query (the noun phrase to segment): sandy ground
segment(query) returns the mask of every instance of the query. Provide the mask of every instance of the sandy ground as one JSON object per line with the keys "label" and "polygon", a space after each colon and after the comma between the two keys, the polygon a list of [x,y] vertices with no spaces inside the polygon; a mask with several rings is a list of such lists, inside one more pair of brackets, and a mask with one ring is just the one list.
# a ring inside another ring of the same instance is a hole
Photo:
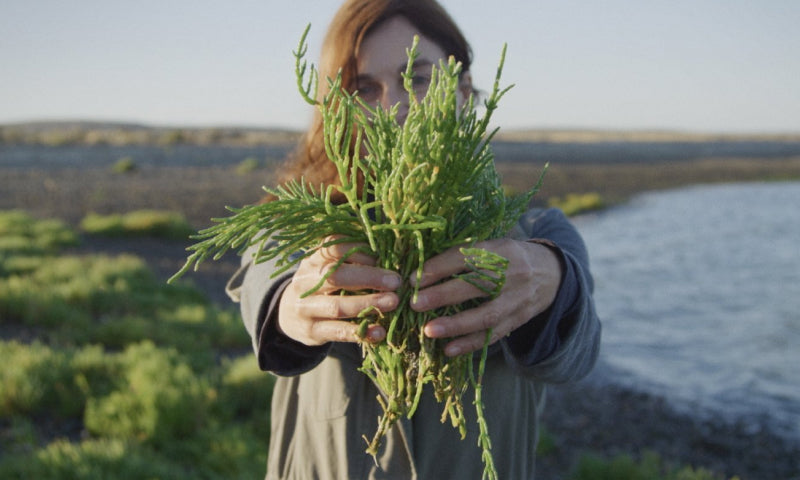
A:
{"label": "sandy ground", "polygon": [[[591,451],[606,455],[626,453],[636,456],[647,451],[659,452],[666,460],[707,468],[726,476],[739,475],[742,480],[800,479],[800,446],[784,442],[764,429],[750,425],[731,425],[717,420],[696,418],[676,412],[662,399],[615,386],[598,372],[584,382],[551,388],[544,420],[546,426],[555,438],[555,449],[539,459],[540,478],[551,479],[563,478],[582,453]],[[146,208],[168,209],[183,212],[197,228],[208,225],[209,218],[226,214],[224,205],[239,206],[259,199],[261,185],[269,183],[272,171],[259,170],[246,176],[236,175],[230,167],[148,167],[131,174],[115,174],[106,168],[76,168],[45,169],[1,167],[0,209],[20,208],[40,217],[61,218],[75,226],[88,212],[111,213]],[[667,188],[694,183],[791,178],[800,178],[800,158],[766,159],[710,159],[685,162],[641,165],[637,164],[552,165],[538,201],[543,202],[550,196],[596,191],[611,201],[621,201],[638,191]],[[90,252],[129,252],[141,256],[163,279],[175,272],[185,259],[184,244],[153,239],[87,239],[79,250]],[[235,255],[218,262],[210,262],[189,277],[217,302],[228,302],[221,289],[239,261]],[[538,176],[541,165],[512,163],[497,166],[509,183],[527,186]]]}

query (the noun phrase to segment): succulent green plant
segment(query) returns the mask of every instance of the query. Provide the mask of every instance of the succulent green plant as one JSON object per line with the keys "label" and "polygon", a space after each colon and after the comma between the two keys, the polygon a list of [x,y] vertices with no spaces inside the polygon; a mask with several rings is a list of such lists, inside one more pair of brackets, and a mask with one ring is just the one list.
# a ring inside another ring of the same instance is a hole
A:
{"label": "succulent green plant", "polygon": [[[356,318],[362,335],[369,324],[379,323],[387,330],[386,340],[376,344],[361,342],[364,359],[361,369],[379,388],[383,415],[366,451],[375,455],[383,435],[400,418],[413,416],[425,385],[431,384],[438,401],[443,404],[442,422],[448,419],[465,437],[466,429],[462,397],[471,385],[474,389],[485,477],[496,478],[480,391],[491,331],[474,370],[472,353],[450,358],[443,353],[444,341],[426,337],[421,329],[431,319],[471,307],[496,296],[504,284],[507,259],[473,245],[480,241],[505,236],[520,218],[542,181],[522,195],[506,196],[496,169],[490,142],[497,130],[487,131],[492,113],[509,88],[499,88],[505,53],[504,46],[493,87],[485,102],[484,115],[479,117],[474,94],[462,107],[457,100],[462,65],[451,58],[433,68],[428,93],[419,99],[412,85],[418,38],[408,51],[408,64],[403,76],[410,103],[404,123],[397,122],[397,108],[370,107],[342,86],[341,76],[328,80],[328,93],[319,102],[315,98],[319,80],[319,72],[305,61],[307,28],[295,53],[297,85],[304,99],[322,112],[326,153],[337,169],[339,184],[313,186],[302,179],[266,189],[276,200],[232,210],[232,216],[214,220],[216,224],[199,232],[186,263],[173,280],[208,258],[218,258],[230,249],[244,250],[258,244],[255,263],[277,258],[278,274],[290,269],[319,249],[339,243],[355,244],[339,263],[344,263],[350,255],[360,251],[377,257],[377,266],[399,272],[406,281],[398,291],[402,303],[395,311],[384,314],[368,308]],[[460,305],[424,312],[412,311],[409,301],[419,293],[411,277],[421,278],[424,261],[453,247],[460,247],[465,259],[465,273],[457,276],[481,289],[486,297]],[[262,248],[268,240],[277,243],[269,249]],[[322,286],[324,278],[306,295]]]}

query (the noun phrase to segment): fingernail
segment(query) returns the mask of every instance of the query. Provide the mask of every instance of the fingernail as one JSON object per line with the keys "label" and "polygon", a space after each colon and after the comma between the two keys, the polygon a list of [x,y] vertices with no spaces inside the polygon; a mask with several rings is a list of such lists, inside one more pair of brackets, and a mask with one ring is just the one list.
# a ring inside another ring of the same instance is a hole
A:
{"label": "fingernail", "polygon": [[454,357],[459,355],[462,353],[462,349],[460,347],[451,345],[452,346],[447,346],[445,349],[445,353],[447,356]]}
{"label": "fingernail", "polygon": [[380,310],[385,311],[396,307],[396,303],[395,296],[390,294],[382,295],[377,298],[375,304]]}
{"label": "fingernail", "polygon": [[385,330],[381,327],[377,327],[370,329],[368,332],[368,339],[371,341],[379,341],[383,339],[385,335]]}
{"label": "fingernail", "polygon": [[427,325],[425,328],[428,337],[437,338],[445,335],[445,329],[442,325]]}
{"label": "fingernail", "polygon": [[396,275],[388,275],[388,274],[383,277],[382,282],[383,286],[388,289],[395,290],[401,286],[401,279]]}
{"label": "fingernail", "polygon": [[424,294],[417,294],[416,298],[412,297],[411,302],[412,307],[419,311],[420,310],[424,310],[426,305],[426,298]]}

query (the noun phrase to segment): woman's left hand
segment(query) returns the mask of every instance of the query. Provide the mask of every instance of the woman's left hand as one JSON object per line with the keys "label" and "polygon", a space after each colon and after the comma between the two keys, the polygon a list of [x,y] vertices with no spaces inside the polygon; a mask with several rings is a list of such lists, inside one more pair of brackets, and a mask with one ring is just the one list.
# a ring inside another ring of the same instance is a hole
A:
{"label": "woman's left hand", "polygon": [[[492,330],[490,343],[494,343],[546,310],[555,299],[562,278],[562,267],[555,253],[549,248],[540,244],[507,239],[497,239],[478,243],[475,247],[482,248],[503,256],[509,261],[504,286],[497,297],[476,307],[450,316],[433,319],[424,326],[424,334],[431,338],[454,338],[445,347],[445,355],[454,356],[483,349],[488,328]],[[425,262],[418,299],[411,307],[417,311],[425,311],[449,305],[456,305],[470,299],[486,296],[481,290],[463,280],[455,278],[438,283],[442,280],[465,271],[464,256],[456,246]]]}

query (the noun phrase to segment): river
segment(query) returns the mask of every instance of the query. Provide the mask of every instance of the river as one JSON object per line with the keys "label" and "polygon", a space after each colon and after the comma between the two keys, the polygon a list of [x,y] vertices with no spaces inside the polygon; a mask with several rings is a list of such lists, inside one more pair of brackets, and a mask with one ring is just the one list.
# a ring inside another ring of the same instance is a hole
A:
{"label": "river", "polygon": [[596,303],[603,325],[603,344],[600,364],[612,381],[667,397],[678,409],[686,409],[696,415],[710,414],[757,428],[765,427],[794,439],[800,439],[800,247],[800,181],[699,186],[639,195],[623,206],[574,219],[589,248],[596,288]]}

